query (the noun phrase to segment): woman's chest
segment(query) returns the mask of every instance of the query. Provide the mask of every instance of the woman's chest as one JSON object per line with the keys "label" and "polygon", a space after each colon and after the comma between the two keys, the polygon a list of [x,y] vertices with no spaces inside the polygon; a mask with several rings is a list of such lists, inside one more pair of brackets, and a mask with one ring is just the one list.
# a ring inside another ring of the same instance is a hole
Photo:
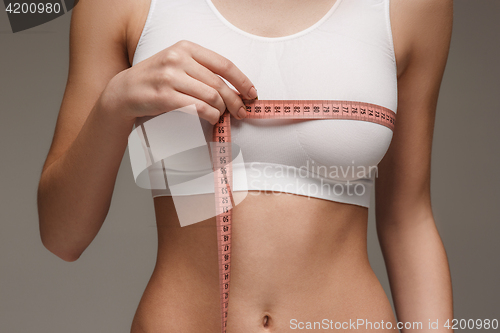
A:
{"label": "woman's chest", "polygon": [[292,35],[308,28],[312,26],[324,17],[332,8],[338,0],[317,0],[313,2],[307,2],[299,0],[273,1],[259,0],[240,0],[234,1],[208,0],[223,17],[232,24],[242,30],[258,36],[267,37],[280,37]]}

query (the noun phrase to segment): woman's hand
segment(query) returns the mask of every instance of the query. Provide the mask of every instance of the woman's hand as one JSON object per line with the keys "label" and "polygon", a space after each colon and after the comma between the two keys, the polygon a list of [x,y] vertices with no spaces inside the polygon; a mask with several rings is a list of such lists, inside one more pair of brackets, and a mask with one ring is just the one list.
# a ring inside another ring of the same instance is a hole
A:
{"label": "woman's hand", "polygon": [[[246,110],[242,99],[253,99],[258,96],[252,83],[230,60],[210,50],[190,41],[182,40],[132,67],[119,73],[111,79],[100,97],[105,109],[110,110],[127,121],[134,122],[136,118],[146,116],[154,116],[192,104],[196,105],[199,117],[215,124],[227,108],[234,117],[241,119],[246,116]],[[218,75],[220,75],[234,86],[240,94],[229,87]]]}

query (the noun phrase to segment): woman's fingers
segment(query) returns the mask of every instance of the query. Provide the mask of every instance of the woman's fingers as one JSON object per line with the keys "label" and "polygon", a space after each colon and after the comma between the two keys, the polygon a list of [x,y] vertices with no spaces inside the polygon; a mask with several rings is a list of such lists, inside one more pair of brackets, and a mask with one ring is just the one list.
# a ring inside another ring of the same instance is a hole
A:
{"label": "woman's fingers", "polygon": [[219,110],[221,115],[226,110],[226,104],[218,90],[223,89],[223,88],[217,89],[210,85],[207,85],[204,81],[194,78],[187,73],[182,73],[182,75],[175,83],[172,87],[177,91],[194,97],[204,101],[213,107]]}
{"label": "woman's fingers", "polygon": [[167,102],[176,105],[171,109],[175,109],[190,105],[195,104],[196,109],[199,117],[204,119],[214,125],[219,121],[220,117],[223,112],[207,103],[203,100],[197,98],[183,93],[174,94],[174,99]]}
{"label": "woman's fingers", "polygon": [[236,118],[242,119],[241,114],[246,117],[246,109],[242,99],[252,99],[257,97],[249,93],[254,84],[229,60],[214,52],[190,41],[182,40],[115,76],[107,86],[104,94],[111,108],[117,111],[127,119],[134,119],[153,116],[188,105],[195,104],[200,117],[205,119],[214,125],[226,109]]}
{"label": "woman's fingers", "polygon": [[[192,82],[187,83],[182,89],[182,91],[195,97],[200,98],[221,111],[222,115],[226,108],[232,115],[238,119],[241,119],[246,116],[245,106],[240,96],[223,81],[222,78],[215,74],[205,67],[192,60],[193,65],[185,67],[187,77],[194,81],[201,83],[199,84]],[[223,103],[223,107],[221,110],[219,101]],[[239,113],[240,108],[243,108],[243,113]]]}
{"label": "woman's fingers", "polygon": [[254,99],[256,96],[255,88],[253,88],[253,84],[245,74],[235,65],[230,60],[211,50],[194,43],[184,40],[179,42],[187,52],[189,52],[191,56],[194,60],[214,73],[220,75],[229,82],[240,92],[242,97],[246,99]]}
{"label": "woman's fingers", "polygon": [[158,114],[181,108],[190,105],[195,104],[197,112],[199,117],[205,119],[213,125],[216,124],[220,117],[225,111],[225,105],[217,91],[209,86],[183,73],[177,75],[177,79],[169,85],[168,91],[163,91],[156,95],[155,102],[150,105],[158,110],[164,110]]}

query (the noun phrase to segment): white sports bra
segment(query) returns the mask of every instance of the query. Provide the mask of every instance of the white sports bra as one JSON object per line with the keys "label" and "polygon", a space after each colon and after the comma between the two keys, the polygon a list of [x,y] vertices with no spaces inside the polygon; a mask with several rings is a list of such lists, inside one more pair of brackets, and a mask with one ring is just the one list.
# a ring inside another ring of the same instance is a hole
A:
{"label": "white sports bra", "polygon": [[[397,112],[397,71],[389,15],[389,0],[337,0],[331,9],[318,21],[307,29],[285,37],[262,37],[245,32],[234,26],[221,15],[210,0],[152,0],[148,16],[133,59],[133,65],[182,40],[188,40],[210,49],[231,60],[252,82],[258,91],[259,100],[334,100],[355,101],[376,104]],[[233,192],[250,190],[284,192],[369,207],[372,190],[376,175],[376,167],[388,149],[393,133],[389,128],[372,122],[342,119],[303,120],[297,119],[238,119],[231,117],[232,142],[240,147],[244,163],[233,165],[234,181]],[[208,181],[185,194],[214,193],[213,177]],[[164,178],[161,164],[157,163],[149,167],[149,177]],[[199,118],[207,142],[211,141],[213,125]],[[171,194],[167,184],[165,189],[152,189],[153,197]],[[176,128],[181,132],[189,132],[189,122],[178,121]],[[234,88],[228,81],[224,80],[230,87]]]}

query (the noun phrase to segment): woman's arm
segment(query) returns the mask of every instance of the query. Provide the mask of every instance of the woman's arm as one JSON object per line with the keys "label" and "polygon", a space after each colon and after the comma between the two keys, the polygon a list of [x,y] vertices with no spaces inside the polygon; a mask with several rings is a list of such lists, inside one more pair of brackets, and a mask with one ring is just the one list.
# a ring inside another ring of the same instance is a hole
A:
{"label": "woman's arm", "polygon": [[42,171],[38,189],[38,208],[41,239],[45,247],[65,261],[75,261],[92,241],[100,229],[109,209],[117,173],[127,145],[127,139],[133,124],[114,117],[102,106],[100,95],[112,77],[129,66],[125,42],[126,22],[125,11],[128,1],[119,2],[111,1],[86,0],[79,2],[72,11],[70,31],[70,61],[68,79],[58,118],[52,143]]}
{"label": "woman's arm", "polygon": [[[144,5],[147,0],[108,1],[86,0],[78,3],[73,10],[70,34],[70,65],[68,81],[57,123],[53,141],[41,176],[38,192],[39,223],[42,242],[46,248],[66,261],[75,261],[97,235],[108,212],[118,170],[128,143],[128,138],[137,117],[154,116],[189,105],[195,105],[199,116],[214,125],[226,109],[239,120],[246,116],[246,108],[242,100],[256,98],[256,92],[251,81],[228,59],[193,42],[181,40],[131,67],[128,54],[136,48],[126,44],[131,40],[126,36],[142,30],[149,7]],[[230,88],[221,78],[228,80],[237,90]]]}
{"label": "woman's arm", "polygon": [[429,318],[432,323],[439,319],[439,329],[432,332],[448,331],[442,325],[453,316],[452,292],[450,275],[446,253],[436,227],[431,207],[430,188],[431,153],[435,114],[439,91],[448,55],[451,37],[453,15],[452,0],[443,0],[399,1],[393,0],[392,10],[394,36],[401,42],[400,49],[408,51],[407,55],[399,66],[405,66],[398,78],[398,106],[395,131],[390,147],[379,165],[376,183],[376,210],[377,232],[386,264],[398,320],[404,322],[423,322],[423,327],[419,329],[402,329],[403,332],[419,332],[428,330]]}

